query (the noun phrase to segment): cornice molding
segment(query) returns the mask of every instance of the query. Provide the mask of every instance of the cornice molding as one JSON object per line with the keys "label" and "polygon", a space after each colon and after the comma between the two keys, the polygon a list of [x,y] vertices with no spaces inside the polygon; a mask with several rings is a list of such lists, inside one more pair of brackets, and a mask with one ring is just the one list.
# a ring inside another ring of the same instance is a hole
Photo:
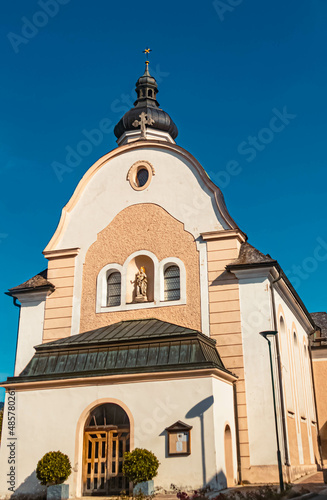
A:
{"label": "cornice molding", "polygon": [[53,259],[62,258],[75,257],[79,254],[80,248],[67,248],[69,249],[49,250],[45,250],[44,249],[43,254],[48,260]]}
{"label": "cornice molding", "polygon": [[210,377],[232,384],[237,381],[237,376],[216,368],[211,369],[178,371],[172,372],[143,373],[139,374],[113,375],[89,377],[81,377],[68,379],[46,380],[42,381],[20,382],[12,379],[6,382],[1,382],[0,387],[6,388],[6,390],[14,389],[17,391],[45,389],[67,388],[72,387],[107,385],[130,383],[150,382],[176,379],[178,380],[182,379],[205,378]]}
{"label": "cornice molding", "polygon": [[35,289],[28,289],[28,288],[10,292],[5,293],[9,296],[16,298],[22,305],[26,303],[37,302],[42,302],[46,300],[47,296],[51,294],[54,290],[54,287],[49,286],[45,286],[41,288]]}
{"label": "cornice molding", "polygon": [[231,230],[215,231],[201,233],[203,240],[207,241],[226,239],[233,239],[237,238],[241,244],[247,240],[247,235],[244,233],[239,229],[229,229]]}

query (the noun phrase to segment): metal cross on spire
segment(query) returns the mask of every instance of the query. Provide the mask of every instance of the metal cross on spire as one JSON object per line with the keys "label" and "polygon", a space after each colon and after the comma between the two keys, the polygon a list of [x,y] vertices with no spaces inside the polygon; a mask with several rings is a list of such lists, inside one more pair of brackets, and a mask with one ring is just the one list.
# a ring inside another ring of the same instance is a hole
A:
{"label": "metal cross on spire", "polygon": [[148,60],[150,53],[153,50],[149,48],[147,48],[142,52],[145,54],[146,58],[146,65],[150,64],[149,63],[149,60]]}

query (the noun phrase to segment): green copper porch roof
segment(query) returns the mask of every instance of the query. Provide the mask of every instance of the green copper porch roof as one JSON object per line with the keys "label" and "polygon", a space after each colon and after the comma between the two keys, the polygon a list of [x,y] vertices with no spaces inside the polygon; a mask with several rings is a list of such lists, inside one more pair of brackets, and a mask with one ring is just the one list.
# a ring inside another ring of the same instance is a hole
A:
{"label": "green copper porch roof", "polygon": [[37,346],[36,349],[42,349],[54,346],[60,347],[78,345],[76,346],[100,344],[111,342],[137,340],[148,338],[169,338],[174,336],[194,334],[199,333],[195,330],[191,329],[155,319],[147,319],[143,320],[134,320],[124,321],[90,331],[79,334],[48,343]]}
{"label": "green copper porch roof", "polygon": [[44,344],[35,347],[36,353],[19,377],[10,378],[7,382],[24,382],[122,374],[186,370],[199,370],[209,368],[217,368],[223,371],[227,372],[216,349],[214,340],[197,331],[154,319],[125,321],[102,328]]}

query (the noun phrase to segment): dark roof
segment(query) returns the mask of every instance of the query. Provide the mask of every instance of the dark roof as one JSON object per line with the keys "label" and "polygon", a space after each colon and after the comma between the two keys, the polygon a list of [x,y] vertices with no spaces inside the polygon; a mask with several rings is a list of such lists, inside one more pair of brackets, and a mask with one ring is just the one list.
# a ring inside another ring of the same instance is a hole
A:
{"label": "dark roof", "polygon": [[289,280],[277,261],[271,258],[269,254],[265,255],[247,242],[242,243],[238,257],[225,267],[227,271],[231,271],[245,268],[270,267],[275,267],[290,290],[295,299],[299,304],[310,323],[314,328],[314,322],[311,315],[306,308],[302,300]]}
{"label": "dark roof", "polygon": [[147,63],[144,74],[140,77],[136,83],[136,92],[138,97],[134,104],[134,107],[127,111],[114,128],[114,133],[118,139],[127,131],[134,131],[139,130],[139,127],[135,127],[135,121],[138,121],[142,112],[144,112],[147,116],[147,120],[152,119],[153,121],[151,125],[147,125],[147,127],[168,132],[173,139],[177,138],[178,132],[177,127],[169,115],[169,114],[160,108],[155,96],[158,92],[157,83],[155,79],[150,75]]}
{"label": "dark roof", "polygon": [[322,337],[327,337],[327,313],[325,312],[317,312],[315,313],[311,313],[311,317],[312,317],[314,322],[316,326],[320,328]]}
{"label": "dark roof", "polygon": [[40,345],[35,347],[36,353],[19,377],[10,378],[7,382],[25,382],[122,374],[202,369],[216,368],[229,373],[225,368],[215,347],[216,341],[195,330],[168,323],[155,319],[146,320],[124,321],[99,329]]}
{"label": "dark roof", "polygon": [[195,330],[184,327],[156,319],[143,319],[139,320],[134,320],[124,321],[90,331],[36,346],[37,351],[50,348],[54,346],[60,348],[66,346],[87,346],[107,343],[145,339],[151,338],[152,339],[169,338],[174,336],[195,334],[200,333]]}
{"label": "dark roof", "polygon": [[32,291],[38,289],[44,289],[46,288],[54,290],[54,285],[47,280],[47,268],[45,270],[39,273],[25,282],[17,286],[10,289],[7,293],[9,295],[13,295],[17,292],[21,292]]}
{"label": "dark roof", "polygon": [[238,257],[230,263],[227,267],[229,268],[235,266],[239,266],[257,264],[269,264],[274,265],[277,261],[272,259],[269,255],[265,255],[247,242],[241,244],[240,251]]}

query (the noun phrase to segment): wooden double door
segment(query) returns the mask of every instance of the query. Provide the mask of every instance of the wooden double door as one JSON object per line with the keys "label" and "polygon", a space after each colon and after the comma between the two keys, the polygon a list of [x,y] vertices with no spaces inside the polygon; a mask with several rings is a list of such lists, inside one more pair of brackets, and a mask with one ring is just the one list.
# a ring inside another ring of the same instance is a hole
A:
{"label": "wooden double door", "polygon": [[129,451],[130,439],[130,433],[129,428],[121,428],[103,427],[98,429],[86,430],[84,436],[84,459],[83,482],[83,493],[85,496],[96,495],[107,496],[114,495],[118,495],[123,491],[129,494],[129,482],[124,476],[122,471],[124,452]]}

